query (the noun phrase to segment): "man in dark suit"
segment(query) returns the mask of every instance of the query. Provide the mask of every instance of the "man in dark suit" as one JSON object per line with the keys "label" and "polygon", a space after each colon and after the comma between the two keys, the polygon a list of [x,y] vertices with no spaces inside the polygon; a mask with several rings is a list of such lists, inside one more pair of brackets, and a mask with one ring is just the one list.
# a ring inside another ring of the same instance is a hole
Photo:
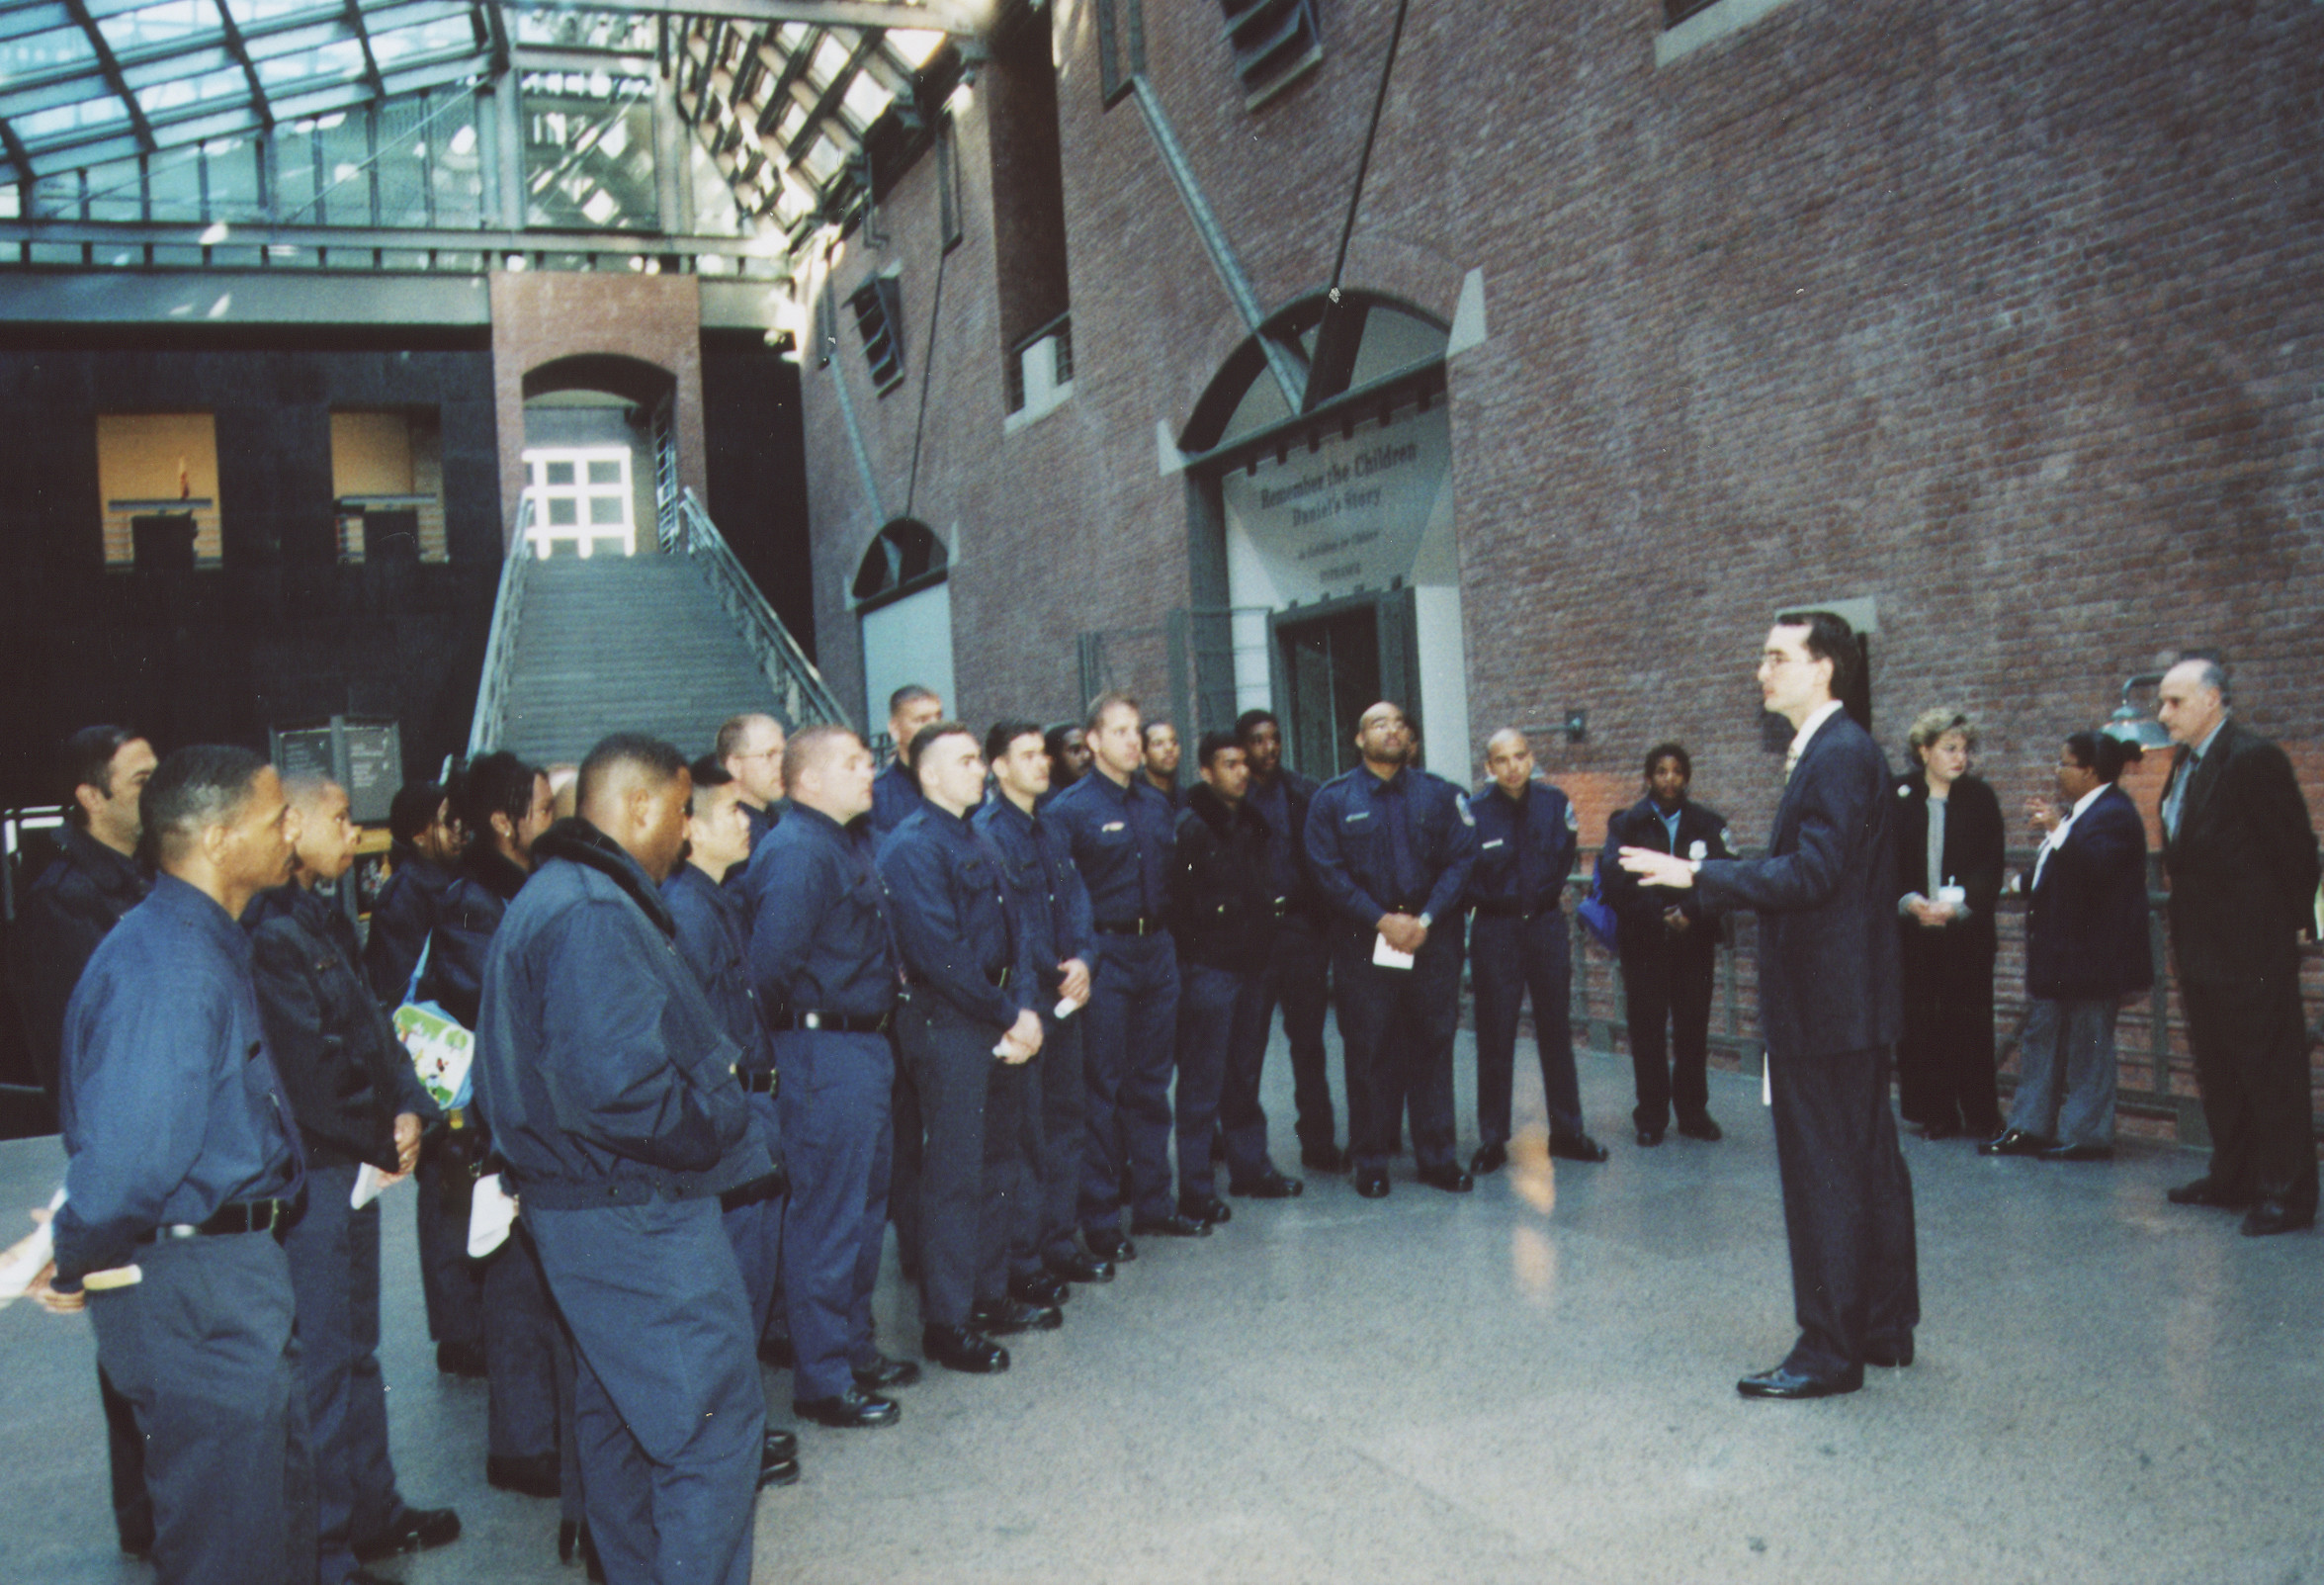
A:
{"label": "man in dark suit", "polygon": [[1859,652],[1847,622],[1824,612],[1780,616],[1768,635],[1759,672],[1765,707],[1795,726],[1767,855],[1758,860],[1693,860],[1644,847],[1622,848],[1619,861],[1646,884],[1693,892],[1710,909],[1754,908],[1759,915],[1759,987],[1800,1337],[1781,1365],[1738,1383],[1744,1397],[1807,1399],[1856,1390],[1865,1365],[1909,1365],[1919,1309],[1911,1188],[1889,1102],[1891,1049],[1902,1032],[1900,970],[1894,925],[1893,783],[1880,748],[1840,706]]}
{"label": "man in dark suit", "polygon": [[2161,682],[2159,718],[2179,748],[2163,800],[2164,859],[2170,882],[2169,927],[2213,1154],[2208,1174],[2169,1192],[2172,1202],[2249,1209],[2241,1230],[2259,1237],[2312,1226],[2319,1194],[2306,1035],[2298,986],[2298,941],[2319,880],[2318,848],[2303,797],[2283,751],[2231,720],[2227,677],[2215,661],[2195,660],[2174,665]]}

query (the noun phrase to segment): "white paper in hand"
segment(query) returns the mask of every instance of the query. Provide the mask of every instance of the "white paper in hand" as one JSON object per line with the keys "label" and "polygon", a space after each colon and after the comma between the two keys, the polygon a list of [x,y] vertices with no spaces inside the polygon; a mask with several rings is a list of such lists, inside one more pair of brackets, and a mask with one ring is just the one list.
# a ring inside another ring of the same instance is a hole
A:
{"label": "white paper in hand", "polygon": [[1057,1020],[1062,1021],[1076,1012],[1080,1005],[1070,998],[1064,998],[1059,1001],[1053,1011],[1053,1017]]}
{"label": "white paper in hand", "polygon": [[512,1231],[518,1208],[518,1201],[505,1190],[500,1174],[491,1174],[478,1178],[473,1187],[467,1253],[474,1260],[490,1254],[506,1242]]}
{"label": "white paper in hand", "polygon": [[[53,1257],[52,1235],[48,1223],[44,1221],[35,1227],[34,1231],[0,1254],[0,1309],[23,1296],[33,1280]],[[64,1201],[64,1189],[58,1189],[48,1206],[51,1217]]]}
{"label": "white paper in hand", "polygon": [[1392,946],[1383,933],[1377,936],[1372,961],[1376,966],[1404,970],[1412,969],[1416,961],[1415,954],[1403,951]]}
{"label": "white paper in hand", "polygon": [[350,1207],[359,1210],[376,1199],[385,1189],[403,1181],[403,1177],[385,1174],[368,1162],[361,1166],[351,1192]]}

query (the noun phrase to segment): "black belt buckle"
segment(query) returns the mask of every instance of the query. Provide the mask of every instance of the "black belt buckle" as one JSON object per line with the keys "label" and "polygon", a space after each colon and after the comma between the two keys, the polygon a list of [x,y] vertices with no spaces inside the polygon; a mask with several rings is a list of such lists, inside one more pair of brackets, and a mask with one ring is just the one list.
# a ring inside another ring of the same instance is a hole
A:
{"label": "black belt buckle", "polygon": [[226,1203],[201,1224],[165,1224],[137,1237],[137,1243],[156,1243],[166,1240],[187,1240],[202,1236],[231,1235],[270,1231],[285,1221],[289,1203],[280,1199],[269,1198],[255,1201]]}

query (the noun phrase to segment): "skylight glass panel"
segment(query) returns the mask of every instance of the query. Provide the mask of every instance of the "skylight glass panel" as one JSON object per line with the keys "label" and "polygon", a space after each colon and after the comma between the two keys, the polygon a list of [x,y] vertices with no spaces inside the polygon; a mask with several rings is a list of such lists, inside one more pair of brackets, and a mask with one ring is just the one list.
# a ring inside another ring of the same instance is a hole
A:
{"label": "skylight glass panel", "polygon": [[916,70],[925,64],[945,43],[946,35],[938,31],[920,30],[893,30],[885,34],[885,44],[906,67]]}
{"label": "skylight glass panel", "polygon": [[280,84],[305,83],[316,79],[357,78],[363,75],[365,68],[364,52],[360,42],[350,39],[326,44],[308,51],[258,62],[257,69],[263,84],[270,88]]}
{"label": "skylight glass panel", "polygon": [[223,35],[216,10],[196,0],[169,0],[163,4],[146,6],[138,10],[101,19],[97,28],[118,55],[154,47],[167,47],[200,38],[214,40]]}
{"label": "skylight glass panel", "polygon": [[111,128],[129,122],[128,108],[118,99],[108,96],[60,106],[24,116],[14,123],[15,130],[29,141],[40,141],[81,131]]}
{"label": "skylight glass panel", "polygon": [[271,24],[301,16],[327,17],[343,13],[344,7],[325,0],[318,4],[316,0],[227,0],[227,11],[239,27],[246,29],[259,25]]}
{"label": "skylight glass panel", "polygon": [[19,79],[44,74],[61,68],[94,63],[95,53],[84,32],[76,27],[33,34],[0,42],[0,84],[13,84]]}
{"label": "skylight glass panel", "polygon": [[827,35],[818,48],[808,74],[808,80],[818,92],[827,87],[845,66],[850,50],[835,37]]}
{"label": "skylight glass panel", "polygon": [[818,138],[809,149],[801,162],[814,180],[818,184],[826,181],[845,164],[845,154],[834,144],[826,138]]}
{"label": "skylight glass panel", "polygon": [[248,93],[247,80],[237,68],[161,83],[138,91],[136,96],[141,109],[151,118],[201,103],[246,98]]}
{"label": "skylight glass panel", "polygon": [[858,128],[868,128],[891,103],[893,96],[885,87],[871,78],[869,74],[860,72],[848,88],[841,103]]}

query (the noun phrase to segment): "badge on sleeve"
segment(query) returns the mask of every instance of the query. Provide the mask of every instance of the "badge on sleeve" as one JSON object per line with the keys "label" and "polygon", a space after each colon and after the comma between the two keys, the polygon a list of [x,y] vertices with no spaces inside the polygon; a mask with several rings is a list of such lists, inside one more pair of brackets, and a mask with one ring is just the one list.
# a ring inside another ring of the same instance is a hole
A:
{"label": "badge on sleeve", "polygon": [[1476,822],[1466,799],[1456,796],[1453,801],[1459,817],[1465,825],[1475,828]]}

